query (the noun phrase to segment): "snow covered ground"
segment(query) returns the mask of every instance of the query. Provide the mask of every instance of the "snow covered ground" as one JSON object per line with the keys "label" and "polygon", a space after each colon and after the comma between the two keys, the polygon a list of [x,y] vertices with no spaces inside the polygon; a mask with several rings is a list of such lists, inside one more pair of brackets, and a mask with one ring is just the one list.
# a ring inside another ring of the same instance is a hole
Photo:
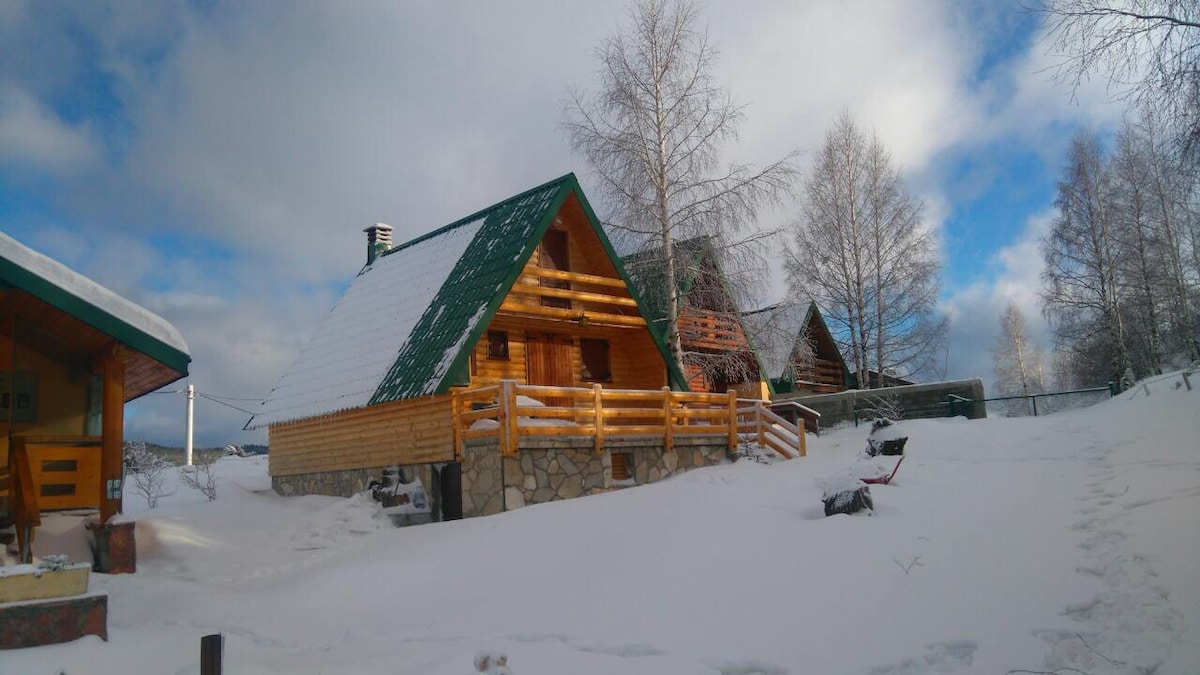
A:
{"label": "snow covered ground", "polygon": [[[125,508],[138,523],[139,573],[125,576],[93,575],[92,588],[110,592],[109,643],[90,637],[65,645],[0,653],[0,674],[198,673],[200,636],[221,631],[226,637],[226,674],[314,673],[467,675],[480,651],[504,652],[517,675],[584,673],[841,673],[857,675],[1031,671],[1188,675],[1200,672],[1200,389],[1185,391],[1175,374],[1089,409],[1040,418],[906,421],[908,458],[891,486],[872,486],[876,514],[824,518],[816,479],[845,471],[865,446],[866,427],[809,439],[810,457],[766,466],[748,461],[691,472],[662,483],[476,519],[393,530],[369,500],[276,496],[270,491],[264,458],[225,458],[218,463],[218,500],[211,502],[183,488],[149,511],[130,493]],[[48,533],[45,541],[68,541],[66,533]]]}

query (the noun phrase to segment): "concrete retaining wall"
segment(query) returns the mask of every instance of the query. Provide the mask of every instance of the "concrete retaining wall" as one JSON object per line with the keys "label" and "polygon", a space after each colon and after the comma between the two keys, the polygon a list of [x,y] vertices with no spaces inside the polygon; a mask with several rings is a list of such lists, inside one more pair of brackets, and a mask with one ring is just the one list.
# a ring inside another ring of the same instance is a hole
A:
{"label": "concrete retaining wall", "polygon": [[[821,413],[820,427],[827,428],[843,423],[855,423],[855,407],[860,408],[860,416],[865,419],[876,417],[870,411],[876,399],[882,399],[887,403],[893,402],[901,408],[905,419],[946,417],[950,415],[950,407],[945,403],[951,394],[969,399],[978,400],[985,397],[981,378],[968,379],[867,390],[849,390],[833,394],[809,395],[790,393],[778,396],[775,401],[795,401]],[[986,408],[983,403],[956,405],[956,414],[973,419],[986,418]]]}

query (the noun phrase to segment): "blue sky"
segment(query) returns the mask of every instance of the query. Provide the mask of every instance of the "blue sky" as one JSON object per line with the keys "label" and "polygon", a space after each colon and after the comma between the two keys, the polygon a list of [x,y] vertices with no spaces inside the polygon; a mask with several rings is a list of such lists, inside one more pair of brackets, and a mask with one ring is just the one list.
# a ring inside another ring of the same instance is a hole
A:
{"label": "blue sky", "polygon": [[[586,190],[594,185],[582,160],[572,155],[559,123],[568,88],[595,86],[592,48],[622,17],[621,2],[420,3],[69,3],[0,1],[0,228],[18,239],[162,314],[180,328],[193,350],[192,384],[207,394],[248,400],[264,396],[364,261],[363,227],[378,221],[395,225],[398,239],[410,238],[566,171],[577,171]],[[1069,136],[1081,127],[1109,134],[1122,113],[1100,86],[1080,90],[1075,100],[1049,78],[1056,56],[1047,53],[1040,18],[1014,2],[776,2],[706,4],[710,37],[722,52],[715,73],[747,107],[740,138],[724,150],[727,159],[760,164],[797,149],[802,170],[840,109],[846,109],[886,142],[941,238],[944,273],[943,309],[951,316],[950,377],[987,376],[999,312],[1011,297],[1038,328],[1036,240],[1049,221],[1058,173]],[[130,406],[129,436],[182,444],[183,400],[162,394]],[[263,441],[239,430],[247,415],[202,399],[196,406],[199,444]],[[762,228],[786,228],[797,208],[789,204],[759,214]],[[788,290],[778,279],[761,290],[762,303],[778,300]]]}

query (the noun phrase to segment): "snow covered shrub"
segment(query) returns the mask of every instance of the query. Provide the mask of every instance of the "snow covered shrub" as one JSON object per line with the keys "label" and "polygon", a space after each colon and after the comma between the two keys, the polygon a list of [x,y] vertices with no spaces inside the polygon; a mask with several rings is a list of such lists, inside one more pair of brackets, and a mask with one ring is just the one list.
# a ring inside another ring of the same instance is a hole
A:
{"label": "snow covered shrub", "polygon": [[160,497],[172,495],[174,491],[167,493],[165,486],[166,472],[170,465],[166,460],[149,450],[144,442],[130,442],[125,449],[125,465],[127,476],[132,477],[134,492],[145,499],[147,507],[151,509],[156,508]]}
{"label": "snow covered shrub", "polygon": [[867,397],[864,401],[860,410],[861,416],[866,419],[884,419],[896,421],[904,418],[905,411],[898,395],[882,395]]}
{"label": "snow covered shrub", "polygon": [[216,501],[216,479],[211,470],[212,460],[201,458],[197,455],[194,465],[182,467],[180,473],[180,481],[188,487],[202,493],[210,501]]}

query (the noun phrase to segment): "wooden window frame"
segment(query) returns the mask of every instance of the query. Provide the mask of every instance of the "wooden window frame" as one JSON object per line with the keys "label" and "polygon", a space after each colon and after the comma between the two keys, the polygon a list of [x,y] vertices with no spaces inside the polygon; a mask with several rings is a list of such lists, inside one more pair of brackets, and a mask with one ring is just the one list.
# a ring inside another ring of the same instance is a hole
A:
{"label": "wooden window frame", "polygon": [[486,354],[488,360],[502,360],[507,361],[511,359],[510,354],[510,344],[508,335],[508,331],[500,330],[487,330],[487,343]]}

